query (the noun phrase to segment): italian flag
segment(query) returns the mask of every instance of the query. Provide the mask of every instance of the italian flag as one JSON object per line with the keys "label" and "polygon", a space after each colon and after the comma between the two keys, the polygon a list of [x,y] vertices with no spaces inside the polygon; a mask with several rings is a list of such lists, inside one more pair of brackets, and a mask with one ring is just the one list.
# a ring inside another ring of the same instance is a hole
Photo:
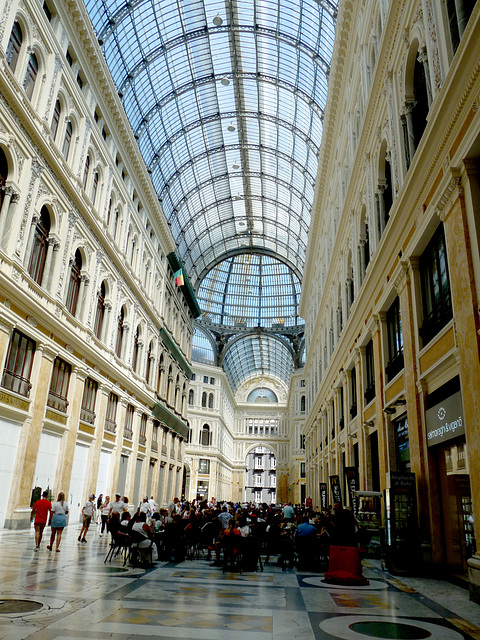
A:
{"label": "italian flag", "polygon": [[181,269],[174,273],[175,282],[177,286],[183,286],[184,284],[184,277],[182,269]]}

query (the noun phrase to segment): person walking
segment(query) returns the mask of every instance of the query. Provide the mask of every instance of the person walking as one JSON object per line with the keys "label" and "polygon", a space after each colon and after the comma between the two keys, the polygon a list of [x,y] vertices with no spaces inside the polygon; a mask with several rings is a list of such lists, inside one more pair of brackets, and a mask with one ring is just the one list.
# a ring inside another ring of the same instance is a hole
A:
{"label": "person walking", "polygon": [[50,543],[47,547],[48,551],[52,551],[53,543],[56,537],[56,552],[60,552],[60,544],[63,530],[67,524],[68,504],[65,500],[65,496],[63,492],[59,492],[57,500],[52,507],[51,513],[52,515],[50,523],[51,529]]}
{"label": "person walking", "polygon": [[49,493],[46,489],[42,494],[42,498],[36,501],[32,507],[31,516],[31,522],[34,518],[35,538],[35,551],[38,552],[43,535],[43,531],[49,519],[49,515],[52,509],[52,505],[48,497]]}
{"label": "person walking", "polygon": [[95,505],[94,501],[95,497],[94,494],[90,494],[88,500],[85,504],[82,510],[83,519],[83,523],[78,540],[78,541],[83,543],[87,543],[86,537],[93,515],[95,509]]}
{"label": "person walking", "polygon": [[99,509],[101,514],[101,530],[98,537],[102,537],[106,527],[109,515],[110,509],[110,497],[106,496],[105,500],[101,504]]}

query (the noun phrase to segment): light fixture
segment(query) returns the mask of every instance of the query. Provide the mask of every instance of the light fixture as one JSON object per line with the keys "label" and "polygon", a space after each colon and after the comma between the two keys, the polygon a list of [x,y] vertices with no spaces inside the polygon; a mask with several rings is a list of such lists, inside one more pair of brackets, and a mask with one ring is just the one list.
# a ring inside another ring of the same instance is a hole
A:
{"label": "light fixture", "polygon": [[372,421],[364,421],[363,424],[363,426],[368,427],[370,427],[374,426],[374,422]]}
{"label": "light fixture", "polygon": [[383,410],[384,413],[390,415],[396,413],[396,409],[392,407],[385,407]]}
{"label": "light fixture", "polygon": [[218,13],[213,19],[213,24],[218,27],[222,25],[223,24],[223,20],[221,16]]}
{"label": "light fixture", "polygon": [[235,131],[235,127],[232,122],[228,125],[227,129],[229,132],[233,132]]}
{"label": "light fixture", "polygon": [[352,439],[357,439],[357,433],[350,433],[352,434],[348,434],[348,437]]}
{"label": "light fixture", "polygon": [[221,79],[221,84],[224,86],[228,86],[230,83],[229,77],[225,76]]}
{"label": "light fixture", "polygon": [[232,166],[232,167],[234,170],[238,170],[239,169],[239,165],[236,161]]}
{"label": "light fixture", "polygon": [[394,403],[395,406],[401,406],[406,405],[406,399],[403,397],[399,397]]}

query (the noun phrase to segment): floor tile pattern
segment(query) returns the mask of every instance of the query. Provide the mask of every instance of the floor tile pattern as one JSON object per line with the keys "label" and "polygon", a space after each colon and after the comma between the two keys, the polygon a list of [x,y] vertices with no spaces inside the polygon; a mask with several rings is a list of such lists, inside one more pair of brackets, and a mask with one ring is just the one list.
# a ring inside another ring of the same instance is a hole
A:
{"label": "floor tile pattern", "polygon": [[[48,552],[44,541],[39,552],[34,552],[33,530],[22,532],[0,531],[0,560],[2,568],[0,587],[0,640],[82,640],[166,638],[185,640],[351,640],[386,639],[480,640],[480,606],[470,602],[467,591],[450,583],[424,578],[397,578],[382,571],[376,560],[364,564],[364,575],[371,583],[367,586],[353,587],[325,584],[322,574],[281,568],[272,558],[262,573],[223,573],[221,568],[213,567],[203,558],[182,562],[156,562],[151,569],[123,567],[121,557],[104,564],[108,548],[107,537],[99,538],[95,526],[88,532],[88,544],[78,544],[78,527],[70,525],[65,531],[60,554]],[[16,612],[9,611],[8,607],[11,600],[26,601]]]}

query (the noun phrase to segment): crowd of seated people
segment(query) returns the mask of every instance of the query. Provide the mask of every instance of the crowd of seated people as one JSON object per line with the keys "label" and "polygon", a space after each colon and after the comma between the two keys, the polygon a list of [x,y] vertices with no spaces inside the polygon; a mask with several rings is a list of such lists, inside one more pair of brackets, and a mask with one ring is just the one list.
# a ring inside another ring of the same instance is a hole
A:
{"label": "crowd of seated people", "polygon": [[167,507],[150,513],[140,509],[131,517],[127,510],[121,514],[113,513],[109,519],[108,528],[113,537],[120,545],[133,536],[144,536],[140,543],[144,546],[155,544],[158,560],[179,562],[201,556],[210,561],[214,555],[212,566],[224,566],[223,558],[227,555],[240,558],[242,570],[255,571],[264,564],[275,561],[283,567],[297,567],[317,570],[327,567],[330,545],[357,546],[358,529],[352,511],[337,504],[331,509],[321,512],[314,511],[311,507],[297,506],[291,508],[250,504],[218,503],[205,501],[183,502],[177,499]]}

